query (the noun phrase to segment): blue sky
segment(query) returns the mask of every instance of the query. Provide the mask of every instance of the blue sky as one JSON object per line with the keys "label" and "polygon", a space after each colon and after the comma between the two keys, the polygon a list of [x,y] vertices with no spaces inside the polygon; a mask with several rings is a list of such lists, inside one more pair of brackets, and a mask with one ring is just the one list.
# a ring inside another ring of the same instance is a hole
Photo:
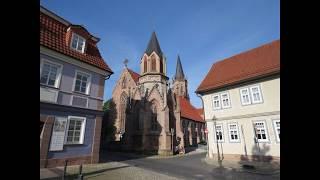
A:
{"label": "blue sky", "polygon": [[174,76],[177,56],[179,53],[183,67],[184,72],[188,79],[189,92],[192,103],[197,107],[201,107],[201,101],[194,92],[208,72],[213,63],[223,59],[280,38],[280,0],[160,0],[72,0],[40,0],[42,5],[67,20],[75,24],[82,24],[94,35],[102,39],[98,44],[98,46],[103,57],[114,72],[110,79],[106,81],[104,100],[110,99],[113,88],[121,73],[124,67],[123,61],[126,57],[129,60],[128,67],[136,72],[140,72],[139,65],[139,60],[145,50],[152,32],[155,30],[162,50],[167,58],[167,75],[170,79]]}

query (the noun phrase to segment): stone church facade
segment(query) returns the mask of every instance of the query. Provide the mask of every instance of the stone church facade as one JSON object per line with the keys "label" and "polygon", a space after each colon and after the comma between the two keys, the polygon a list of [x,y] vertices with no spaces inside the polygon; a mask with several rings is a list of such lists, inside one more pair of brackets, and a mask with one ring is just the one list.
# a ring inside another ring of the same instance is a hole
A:
{"label": "stone church facade", "polygon": [[116,128],[115,137],[115,141],[121,141],[123,150],[149,152],[162,155],[170,155],[177,151],[184,154],[184,146],[195,145],[205,138],[204,133],[205,123],[198,109],[192,106],[189,99],[187,85],[188,81],[185,79],[179,55],[177,61],[176,73],[171,86],[167,75],[167,67],[166,58],[162,52],[158,41],[155,32],[153,32],[147,48],[140,61],[140,73],[137,73],[125,67],[112,93],[112,101],[114,104],[114,117],[113,121]]}

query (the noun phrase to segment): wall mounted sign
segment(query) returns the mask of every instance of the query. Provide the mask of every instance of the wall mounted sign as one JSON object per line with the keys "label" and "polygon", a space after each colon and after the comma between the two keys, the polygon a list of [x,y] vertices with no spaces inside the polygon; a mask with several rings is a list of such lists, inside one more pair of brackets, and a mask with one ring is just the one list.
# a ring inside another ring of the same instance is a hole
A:
{"label": "wall mounted sign", "polygon": [[55,120],[52,133],[50,147],[49,151],[62,151],[63,149],[65,134],[67,122],[67,118],[65,117],[55,117]]}

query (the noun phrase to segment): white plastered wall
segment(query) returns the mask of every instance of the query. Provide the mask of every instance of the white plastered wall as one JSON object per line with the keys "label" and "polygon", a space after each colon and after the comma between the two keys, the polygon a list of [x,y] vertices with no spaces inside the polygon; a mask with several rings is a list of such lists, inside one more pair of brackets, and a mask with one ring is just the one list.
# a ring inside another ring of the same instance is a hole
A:
{"label": "white plastered wall", "polygon": [[[224,91],[217,92],[209,94],[203,96],[205,116],[209,133],[208,132],[209,152],[209,157],[213,158],[217,152],[217,147],[213,122],[212,120],[215,115],[217,125],[218,124],[222,124],[223,128],[223,132],[224,142],[218,144],[220,153],[229,154],[245,155],[245,148],[247,152],[247,155],[260,154],[271,156],[280,157],[280,142],[277,141],[273,121],[276,120],[280,120],[280,78],[275,78],[277,79],[266,80],[259,82],[242,86]],[[239,89],[243,87],[249,87],[252,85],[259,85],[262,93],[263,102],[259,104],[253,104],[245,106],[241,104],[240,93]],[[231,108],[217,110],[213,110],[213,104],[212,95],[217,93],[229,91],[231,103]],[[263,120],[266,123],[268,142],[262,143],[255,143],[254,138],[253,121]],[[241,142],[237,143],[229,141],[228,123],[237,123]],[[241,127],[242,125],[243,133]]]}

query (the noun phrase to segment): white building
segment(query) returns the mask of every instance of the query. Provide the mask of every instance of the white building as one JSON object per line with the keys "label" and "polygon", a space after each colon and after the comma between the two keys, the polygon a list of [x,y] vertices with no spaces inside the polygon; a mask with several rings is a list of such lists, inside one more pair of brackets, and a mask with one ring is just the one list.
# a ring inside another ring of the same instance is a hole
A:
{"label": "white building", "polygon": [[196,92],[201,95],[204,108],[204,114],[208,130],[209,158],[242,160],[246,159],[253,160],[262,160],[266,161],[275,160],[280,160],[280,40],[277,40],[262,46],[242,53],[218,62],[213,65],[205,78],[201,83]]}

